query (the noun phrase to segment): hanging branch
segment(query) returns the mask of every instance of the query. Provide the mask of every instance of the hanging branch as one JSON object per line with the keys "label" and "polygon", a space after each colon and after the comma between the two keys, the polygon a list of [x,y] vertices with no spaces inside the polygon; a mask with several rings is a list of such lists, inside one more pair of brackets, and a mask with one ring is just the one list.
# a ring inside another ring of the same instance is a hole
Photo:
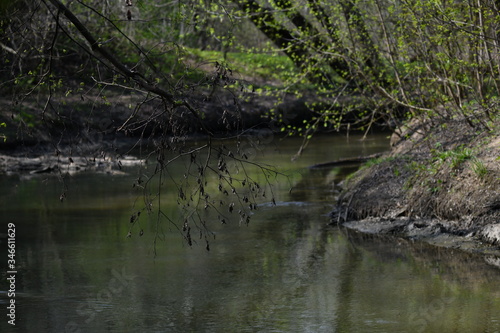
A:
{"label": "hanging branch", "polygon": [[90,45],[92,51],[100,55],[102,58],[96,57],[101,61],[104,59],[110,63],[123,75],[133,80],[144,89],[154,93],[164,98],[170,103],[175,104],[175,100],[173,95],[152,83],[139,73],[133,71],[128,68],[111,54],[109,51],[100,44],[83,24],[67,7],[58,0],[47,0],[52,4],[72,23]]}
{"label": "hanging branch", "polygon": [[206,128],[196,110],[189,102],[183,99],[178,99],[172,94],[146,78],[142,74],[130,69],[121,62],[96,40],[92,34],[82,22],[62,3],[58,0],[47,0],[56,7],[58,11],[64,15],[75,27],[89,44],[92,51],[91,54],[100,61],[102,62],[111,64],[116,70],[126,77],[132,80],[136,83],[143,89],[159,96],[173,107],[179,107],[183,106],[189,110],[196,118],[199,122],[201,126],[207,134],[212,135],[211,131]]}

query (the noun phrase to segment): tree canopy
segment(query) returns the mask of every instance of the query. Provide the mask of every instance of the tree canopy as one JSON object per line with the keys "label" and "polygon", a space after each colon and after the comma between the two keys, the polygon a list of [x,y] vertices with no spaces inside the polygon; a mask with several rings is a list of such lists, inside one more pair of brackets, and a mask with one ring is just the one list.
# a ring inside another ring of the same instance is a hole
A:
{"label": "tree canopy", "polygon": [[[281,86],[283,91],[301,94],[306,86],[326,97],[330,104],[310,105],[311,111],[327,125],[343,123],[346,111],[357,110],[355,120],[364,125],[380,118],[387,121],[395,117],[429,114],[433,116],[448,116],[457,112],[467,115],[478,108],[487,113],[497,104],[499,67],[497,27],[499,23],[497,2],[488,0],[470,1],[412,1],[360,0],[321,2],[314,0],[289,0],[270,1],[242,0],[169,2],[159,1],[148,2],[125,0],[119,3],[48,0],[29,2],[19,0],[13,4],[2,20],[3,89],[18,95],[18,88],[34,93],[40,88],[49,89],[57,82],[94,79],[112,85],[119,79],[127,87],[148,92],[164,100],[166,108],[186,108],[196,115],[196,109],[184,98],[186,88],[203,85],[196,70],[200,64],[184,57],[192,50],[217,50],[224,56],[229,52],[276,55],[287,55],[296,69]],[[220,68],[238,70],[230,63],[225,63]],[[444,112],[436,112],[437,106],[444,107]],[[352,96],[364,96],[361,100]]]}

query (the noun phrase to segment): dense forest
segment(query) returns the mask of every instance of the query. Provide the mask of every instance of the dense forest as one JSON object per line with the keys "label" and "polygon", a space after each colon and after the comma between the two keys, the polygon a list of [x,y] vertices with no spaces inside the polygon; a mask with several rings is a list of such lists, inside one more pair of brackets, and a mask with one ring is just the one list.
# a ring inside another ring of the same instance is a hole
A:
{"label": "dense forest", "polygon": [[[497,1],[333,1],[326,3],[315,1],[222,1],[150,2],[125,0],[119,2],[103,1],[13,1],[4,11],[1,23],[2,91],[4,97],[19,102],[28,97],[36,97],[45,112],[57,98],[86,94],[93,90],[104,98],[108,89],[121,88],[138,92],[160,101],[161,107],[169,113],[181,113],[186,110],[202,121],[199,109],[189,97],[199,93],[211,98],[215,86],[231,90],[236,100],[246,93],[274,95],[278,100],[285,94],[301,95],[310,90],[325,99],[307,105],[313,115],[304,128],[334,127],[349,122],[364,126],[376,121],[389,122],[406,117],[451,117],[457,114],[465,115],[473,127],[479,118],[478,112],[490,116],[498,103],[500,59],[497,30],[500,25]],[[262,71],[261,81],[255,80],[255,73],[267,65],[268,71]],[[294,131],[299,129],[288,126],[285,130]]]}

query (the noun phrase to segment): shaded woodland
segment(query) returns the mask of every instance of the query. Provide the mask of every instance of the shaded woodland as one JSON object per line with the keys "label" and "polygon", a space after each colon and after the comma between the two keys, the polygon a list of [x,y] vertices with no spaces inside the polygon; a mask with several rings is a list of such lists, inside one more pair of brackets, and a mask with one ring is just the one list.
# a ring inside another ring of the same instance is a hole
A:
{"label": "shaded woodland", "polygon": [[[307,105],[313,115],[303,129],[337,126],[350,122],[361,127],[380,120],[390,123],[408,117],[450,117],[461,115],[467,118],[471,126],[476,126],[475,115],[478,111],[491,117],[498,104],[500,59],[498,35],[499,18],[497,2],[488,0],[468,1],[333,1],[326,3],[315,1],[227,1],[149,2],[125,0],[120,2],[43,0],[31,2],[18,0],[5,9],[1,27],[2,95],[20,103],[24,97],[37,95],[45,112],[54,99],[96,90],[96,94],[106,96],[106,89],[122,88],[140,92],[152,99],[158,99],[165,112],[174,113],[186,110],[198,118],[202,127],[203,117],[190,97],[198,93],[211,98],[216,87],[232,90],[235,100],[247,91],[266,94],[273,94],[278,100],[286,93],[300,96],[307,91],[326,97],[328,102]],[[272,90],[249,81],[255,68],[266,66],[270,58],[284,55],[292,62],[272,69],[281,72]],[[264,55],[251,63],[231,63],[226,56],[230,53]],[[196,51],[217,50],[217,60],[195,56]],[[285,130],[296,133],[299,129],[289,125]],[[355,117],[344,118],[354,110]]]}

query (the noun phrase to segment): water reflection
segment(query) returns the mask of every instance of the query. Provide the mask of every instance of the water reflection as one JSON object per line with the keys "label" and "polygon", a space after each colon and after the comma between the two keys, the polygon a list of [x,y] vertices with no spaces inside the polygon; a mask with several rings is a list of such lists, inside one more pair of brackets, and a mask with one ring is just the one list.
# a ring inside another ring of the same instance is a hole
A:
{"label": "water reflection", "polygon": [[[306,166],[328,160],[385,150],[385,140],[371,149],[359,149],[343,141],[333,144],[329,137],[306,150],[307,161],[292,163],[282,157],[293,151],[292,146],[279,146],[284,155],[276,155],[274,161],[292,174],[291,181],[275,185],[277,205],[262,203],[254,213],[250,225],[240,225],[237,218],[221,226],[212,215],[210,251],[206,251],[203,238],[193,237],[194,246],[188,247],[174,226],[163,223],[158,235],[154,216],[140,216],[144,235],[126,238],[137,193],[130,188],[135,176],[133,169],[129,176],[109,177],[105,175],[83,174],[69,178],[68,201],[59,202],[61,184],[57,178],[34,178],[25,182],[6,176],[1,183],[0,193],[9,193],[0,204],[4,221],[16,223],[18,230],[18,330],[29,332],[362,332],[500,332],[500,273],[498,268],[487,264],[482,257],[386,237],[369,236],[327,225],[327,213],[336,194],[331,185],[342,178],[340,169],[311,171]],[[165,209],[175,212],[176,206],[167,196]],[[154,258],[152,245],[156,235],[160,236]],[[1,332],[11,330],[4,319],[0,324]],[[346,155],[327,156],[333,148]],[[0,300],[4,305],[8,297],[1,292]]]}

